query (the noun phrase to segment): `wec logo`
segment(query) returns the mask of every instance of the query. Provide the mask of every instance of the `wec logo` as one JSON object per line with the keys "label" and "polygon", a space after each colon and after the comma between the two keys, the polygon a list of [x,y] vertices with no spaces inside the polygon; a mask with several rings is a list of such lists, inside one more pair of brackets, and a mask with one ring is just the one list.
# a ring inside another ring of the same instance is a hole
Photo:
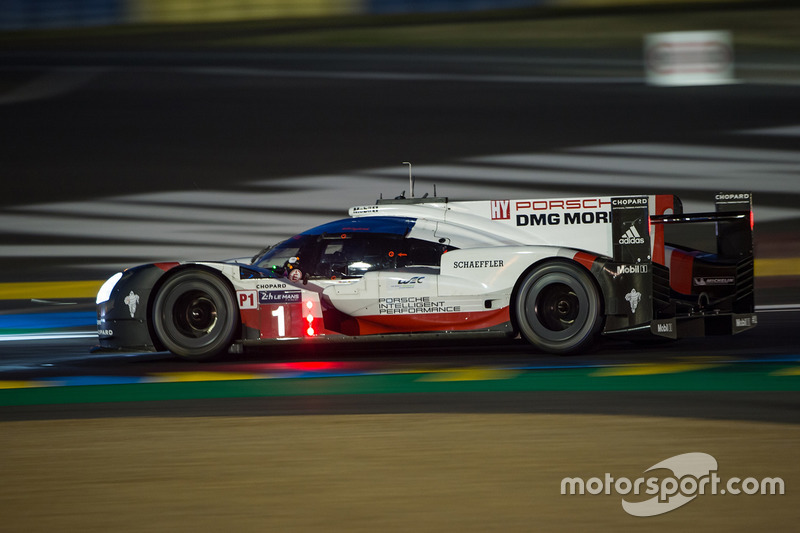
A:
{"label": "wec logo", "polygon": [[[782,495],[786,492],[783,479],[779,477],[766,477],[760,480],[750,477],[743,479],[733,476],[725,482],[717,475],[718,463],[714,457],[705,453],[693,452],[674,456],[655,464],[644,471],[645,473],[660,470],[670,471],[672,475],[664,477],[640,477],[633,480],[623,477],[615,479],[611,474],[605,473],[603,478],[593,477],[585,481],[581,478],[575,477],[561,479],[561,495],[582,495],[586,493],[593,495],[610,495],[612,491],[624,497],[621,502],[623,510],[631,515],[639,517],[648,517],[660,515],[679,508],[693,500],[699,495],[711,494]],[[639,496],[642,492],[652,497],[642,501],[628,501],[629,495]]]}

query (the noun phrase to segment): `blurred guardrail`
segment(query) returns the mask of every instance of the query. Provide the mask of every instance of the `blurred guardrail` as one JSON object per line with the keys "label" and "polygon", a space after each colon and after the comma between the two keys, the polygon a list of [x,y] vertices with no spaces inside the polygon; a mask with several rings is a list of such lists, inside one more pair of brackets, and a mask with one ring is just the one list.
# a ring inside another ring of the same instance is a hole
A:
{"label": "blurred guardrail", "polygon": [[[72,28],[141,23],[181,23],[237,21],[261,19],[296,18],[368,14],[437,13],[495,10],[514,8],[557,7],[628,7],[676,4],[691,5],[695,0],[0,0],[0,30],[10,30],[56,28]],[[759,4],[758,0],[706,0],[700,3],[732,4],[739,3]],[[780,0],[761,0],[761,2],[772,3]]]}
{"label": "blurred guardrail", "polygon": [[552,2],[552,0],[2,0],[0,12],[0,30],[85,27],[135,23],[180,23],[229,21],[280,18],[297,18],[341,15],[472,11],[518,7],[530,7]]}
{"label": "blurred guardrail", "polygon": [[0,29],[6,30],[17,29],[52,28],[95,26],[118,24],[126,21],[130,0],[1,0],[0,5]]}

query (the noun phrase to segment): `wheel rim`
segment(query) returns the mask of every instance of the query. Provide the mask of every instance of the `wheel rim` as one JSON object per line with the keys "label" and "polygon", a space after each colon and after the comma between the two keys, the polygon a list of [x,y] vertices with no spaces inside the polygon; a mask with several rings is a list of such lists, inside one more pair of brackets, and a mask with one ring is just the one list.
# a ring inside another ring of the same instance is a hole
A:
{"label": "wheel rim", "polygon": [[589,297],[582,285],[575,278],[563,273],[550,273],[542,276],[531,285],[525,296],[525,307],[526,316],[530,317],[529,325],[537,335],[546,341],[553,342],[560,342],[565,341],[580,333],[587,323],[590,313]]}
{"label": "wheel rim", "polygon": [[540,323],[546,328],[552,331],[563,331],[573,325],[580,312],[580,301],[576,293],[568,285],[561,283],[555,283],[546,287],[536,296],[534,306],[536,315]]}
{"label": "wheel rim", "polygon": [[157,337],[167,349],[184,357],[197,360],[206,359],[222,353],[230,344],[236,331],[237,320],[235,300],[223,281],[208,273],[195,271],[187,271],[176,275],[167,281],[157,295],[153,311],[154,315],[153,324]]}
{"label": "wheel rim", "polygon": [[213,332],[218,320],[218,310],[215,303],[208,294],[202,291],[188,291],[177,298],[172,310],[172,319],[177,331],[186,337],[201,338]]}

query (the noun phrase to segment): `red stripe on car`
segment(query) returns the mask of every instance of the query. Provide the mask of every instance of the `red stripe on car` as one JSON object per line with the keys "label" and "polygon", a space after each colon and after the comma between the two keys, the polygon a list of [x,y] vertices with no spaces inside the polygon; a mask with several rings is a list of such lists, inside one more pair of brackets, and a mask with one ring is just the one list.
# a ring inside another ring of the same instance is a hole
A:
{"label": "red stripe on car", "polygon": [[[665,265],[665,249],[664,224],[654,224],[653,247],[653,262],[658,264]],[[668,209],[674,211],[674,195],[656,195],[656,215],[663,215]]]}
{"label": "red stripe on car", "polygon": [[692,278],[694,257],[693,256],[678,250],[673,250],[670,259],[670,284],[673,290],[683,294],[691,294],[692,290]]}
{"label": "red stripe on car", "polygon": [[473,312],[431,313],[392,315],[376,315],[353,317],[357,322],[358,332],[343,332],[347,334],[363,335],[391,333],[454,331],[466,331],[484,329],[494,326],[498,326],[510,321],[509,307],[505,307],[500,309]]}
{"label": "red stripe on car", "polygon": [[154,267],[155,266],[166,272],[167,271],[171,269],[180,264],[179,262],[161,262],[159,263],[154,263]]}
{"label": "red stripe on car", "polygon": [[591,271],[592,266],[597,259],[597,256],[584,252],[578,252],[574,255],[573,259]]}

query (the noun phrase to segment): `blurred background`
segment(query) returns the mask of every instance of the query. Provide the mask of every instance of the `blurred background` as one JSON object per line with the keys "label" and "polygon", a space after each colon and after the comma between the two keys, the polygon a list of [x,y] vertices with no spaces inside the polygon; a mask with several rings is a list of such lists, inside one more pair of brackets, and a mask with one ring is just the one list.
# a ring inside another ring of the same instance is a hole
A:
{"label": "blurred background", "polygon": [[[515,0],[7,0],[0,11],[0,156],[3,178],[0,278],[5,282],[98,281],[122,267],[154,260],[240,257],[320,222],[344,216],[348,207],[399,194],[408,188],[404,161],[411,161],[419,190],[459,199],[665,192],[679,194],[688,210],[710,210],[716,191],[754,190],[756,207],[758,271],[764,301],[789,302],[798,294],[798,172],[800,10],[790,1]],[[647,50],[647,36],[685,33],[702,46],[712,38],[718,63],[706,63],[693,48],[684,55],[690,82],[653,83],[652,69],[671,75],[680,55]]]}
{"label": "blurred background", "polygon": [[346,15],[365,16],[380,14],[435,14],[504,11],[526,9],[539,11],[564,9],[583,10],[617,10],[640,11],[644,8],[703,9],[714,7],[746,6],[753,9],[783,7],[792,7],[793,2],[776,0],[711,0],[703,2],[688,0],[6,0],[2,15],[2,29],[62,28],[103,26],[144,23],[188,23],[342,16]]}

